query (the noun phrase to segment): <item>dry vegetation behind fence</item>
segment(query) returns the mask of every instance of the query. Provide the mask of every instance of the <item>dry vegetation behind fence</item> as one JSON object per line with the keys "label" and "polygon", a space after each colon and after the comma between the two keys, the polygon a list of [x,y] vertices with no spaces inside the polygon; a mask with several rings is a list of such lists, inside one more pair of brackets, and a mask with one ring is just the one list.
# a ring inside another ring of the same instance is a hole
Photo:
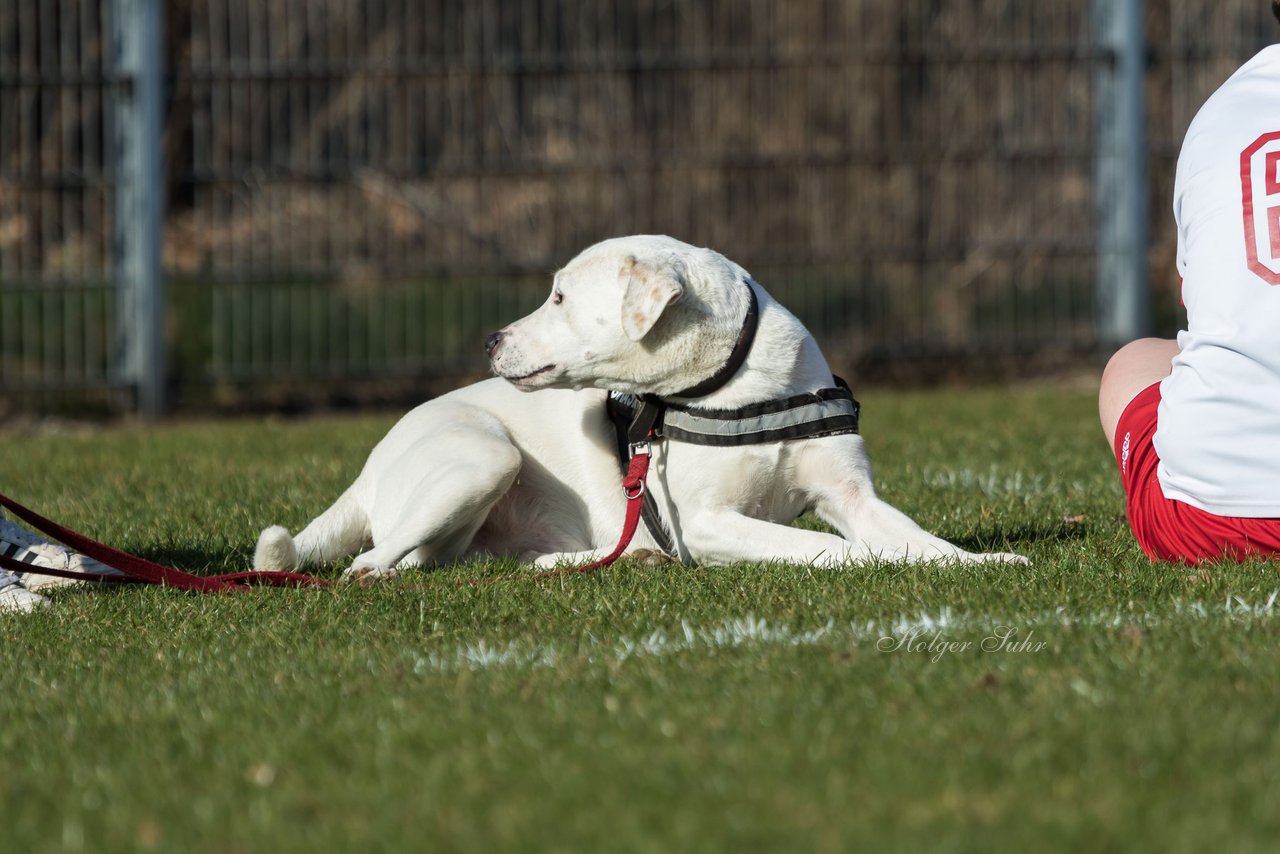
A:
{"label": "dry vegetation behind fence", "polygon": [[[431,371],[471,351],[465,337],[526,308],[543,286],[539,278],[597,239],[626,232],[660,231],[723,250],[784,297],[842,358],[1087,349],[1093,344],[1093,74],[1097,62],[1086,1],[910,0],[608,0],[281,0],[182,0],[165,4],[169,81],[166,266],[174,284],[174,335],[197,343],[174,359],[182,382]],[[26,308],[30,291],[110,281],[109,74],[102,61],[102,36],[112,5],[18,0],[0,9],[0,306],[0,349],[12,377],[53,376],[32,368],[46,348],[20,339],[30,316],[49,324],[48,312]],[[1200,101],[1273,34],[1261,0],[1148,0],[1153,286],[1175,282],[1168,200],[1179,137]],[[388,314],[405,323],[391,336],[456,339],[457,345],[377,352]],[[327,347],[335,335],[346,343],[339,359]],[[48,329],[69,329],[64,311]],[[356,332],[333,318],[357,317]]]}

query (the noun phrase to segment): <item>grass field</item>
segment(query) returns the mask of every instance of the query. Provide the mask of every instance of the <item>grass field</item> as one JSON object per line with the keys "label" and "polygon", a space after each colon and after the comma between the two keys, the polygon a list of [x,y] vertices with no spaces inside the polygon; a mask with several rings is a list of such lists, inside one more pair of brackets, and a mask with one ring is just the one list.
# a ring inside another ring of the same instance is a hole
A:
{"label": "grass field", "polygon": [[[407,575],[381,586],[198,597],[154,588],[61,592],[47,612],[0,620],[0,797],[5,851],[586,850],[590,851],[861,850],[1273,850],[1280,827],[1280,696],[1276,565],[1210,566],[1197,571],[1148,564],[1125,531],[1119,485],[1084,386],[864,394],[864,429],[882,494],[933,530],[969,546],[1022,552],[1031,567],[861,566],[830,572],[749,564],[720,569],[616,567],[588,577],[467,587],[458,581],[516,567],[473,565]],[[351,480],[390,416],[3,433],[3,492],[117,546],[203,573],[244,568],[264,523],[304,524]]]}

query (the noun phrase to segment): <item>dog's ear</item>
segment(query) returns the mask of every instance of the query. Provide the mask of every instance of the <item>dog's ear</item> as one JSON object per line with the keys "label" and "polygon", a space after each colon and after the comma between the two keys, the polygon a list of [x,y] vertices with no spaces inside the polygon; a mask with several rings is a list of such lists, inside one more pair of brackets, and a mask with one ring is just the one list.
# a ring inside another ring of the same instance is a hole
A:
{"label": "dog's ear", "polygon": [[667,265],[660,268],[639,262],[633,255],[624,259],[619,278],[626,284],[621,311],[622,329],[629,339],[638,342],[651,330],[667,306],[677,301],[683,292],[684,284],[680,273],[674,265]]}

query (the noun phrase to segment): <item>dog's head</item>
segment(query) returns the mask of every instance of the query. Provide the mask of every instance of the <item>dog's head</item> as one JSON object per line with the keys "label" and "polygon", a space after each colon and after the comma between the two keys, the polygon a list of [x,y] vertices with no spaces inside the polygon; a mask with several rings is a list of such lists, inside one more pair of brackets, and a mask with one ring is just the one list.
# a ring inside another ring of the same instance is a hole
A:
{"label": "dog's head", "polygon": [[489,336],[485,343],[494,373],[523,389],[550,387],[593,387],[635,393],[670,394],[712,375],[731,351],[747,309],[746,272],[717,253],[661,236],[634,236],[607,240],[582,252],[555,275],[549,300],[530,315]]}

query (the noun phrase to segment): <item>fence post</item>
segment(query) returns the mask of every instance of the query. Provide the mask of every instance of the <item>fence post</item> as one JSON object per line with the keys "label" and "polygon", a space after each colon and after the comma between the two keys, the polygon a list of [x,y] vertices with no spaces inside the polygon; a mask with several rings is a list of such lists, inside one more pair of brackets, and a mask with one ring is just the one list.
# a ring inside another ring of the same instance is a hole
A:
{"label": "fence post", "polygon": [[1150,333],[1147,251],[1146,146],[1144,85],[1146,66],[1146,50],[1143,19],[1143,0],[1092,0],[1092,22],[1095,44],[1095,140],[1096,280],[1097,346],[1109,350]]}
{"label": "fence post", "polygon": [[165,301],[162,261],[164,204],[163,163],[163,83],[161,57],[163,25],[161,0],[115,0],[112,24],[114,167],[113,208],[113,261],[117,294],[116,341],[118,381],[135,389],[137,410],[148,419],[161,415],[165,405],[166,352],[164,331]]}

